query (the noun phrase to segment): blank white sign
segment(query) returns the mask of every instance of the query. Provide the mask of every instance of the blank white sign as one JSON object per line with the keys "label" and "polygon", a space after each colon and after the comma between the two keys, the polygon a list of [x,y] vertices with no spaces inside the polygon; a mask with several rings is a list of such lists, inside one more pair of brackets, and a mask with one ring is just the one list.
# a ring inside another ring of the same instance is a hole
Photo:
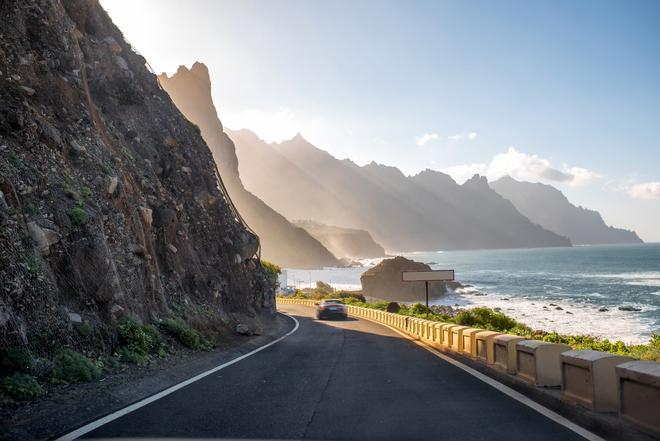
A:
{"label": "blank white sign", "polygon": [[402,271],[402,281],[450,281],[454,280],[454,270],[435,270],[431,271]]}

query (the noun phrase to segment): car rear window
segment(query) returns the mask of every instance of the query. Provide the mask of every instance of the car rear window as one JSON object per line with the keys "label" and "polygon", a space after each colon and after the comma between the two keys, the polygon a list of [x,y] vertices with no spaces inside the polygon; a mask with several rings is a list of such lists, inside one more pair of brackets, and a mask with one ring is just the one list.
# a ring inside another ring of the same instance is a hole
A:
{"label": "car rear window", "polygon": [[323,303],[328,304],[345,304],[342,301],[338,300],[324,300]]}

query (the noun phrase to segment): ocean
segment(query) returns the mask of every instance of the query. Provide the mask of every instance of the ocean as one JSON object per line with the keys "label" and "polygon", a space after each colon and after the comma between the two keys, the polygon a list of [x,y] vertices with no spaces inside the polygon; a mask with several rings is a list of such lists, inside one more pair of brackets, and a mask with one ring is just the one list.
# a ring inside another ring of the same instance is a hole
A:
{"label": "ocean", "polygon": [[[642,244],[638,245],[607,245],[524,249],[420,252],[398,254],[414,260],[427,263],[434,269],[454,269],[456,280],[469,287],[459,290],[433,303],[464,307],[485,306],[501,308],[503,312],[534,328],[563,333],[586,334],[633,343],[646,343],[652,332],[660,332],[660,244]],[[380,259],[363,261],[363,268],[327,268],[316,270],[286,269],[288,285],[303,287],[314,285],[317,280],[327,282],[339,289],[360,289],[360,274]],[[627,311],[618,308],[633,308]]]}

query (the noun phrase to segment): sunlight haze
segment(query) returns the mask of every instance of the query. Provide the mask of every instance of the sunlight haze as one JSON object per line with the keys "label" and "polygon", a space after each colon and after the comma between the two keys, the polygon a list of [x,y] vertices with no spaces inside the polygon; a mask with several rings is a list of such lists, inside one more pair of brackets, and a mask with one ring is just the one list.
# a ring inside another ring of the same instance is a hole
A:
{"label": "sunlight haze", "polygon": [[231,129],[249,128],[267,142],[287,140],[299,132],[312,143],[339,158],[349,158],[361,165],[373,161],[399,167],[404,173],[414,174],[426,168],[445,171],[461,182],[476,173],[495,179],[507,173],[518,179],[547,182],[560,188],[572,202],[601,211],[606,223],[636,230],[646,241],[660,241],[660,174],[656,165],[660,162],[660,91],[654,78],[660,77],[660,32],[656,25],[660,10],[658,2],[636,2],[632,5],[616,2],[459,2],[408,2],[202,1],[188,2],[183,9],[177,1],[149,1],[105,0],[101,1],[130,43],[147,58],[155,73],[174,73],[178,66],[200,61],[210,66],[215,104],[225,125]]}

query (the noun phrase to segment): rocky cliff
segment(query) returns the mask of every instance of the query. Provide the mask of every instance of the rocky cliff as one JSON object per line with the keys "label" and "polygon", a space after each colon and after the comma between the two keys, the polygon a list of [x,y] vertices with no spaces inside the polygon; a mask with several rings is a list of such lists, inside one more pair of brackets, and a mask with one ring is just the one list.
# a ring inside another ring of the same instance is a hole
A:
{"label": "rocky cliff", "polygon": [[[210,147],[227,186],[230,196],[247,222],[260,235],[263,257],[281,266],[296,268],[308,268],[340,265],[338,259],[317,240],[304,230],[293,225],[285,218],[267,205],[260,199],[245,189],[241,181],[234,144],[224,131],[211,97],[211,83],[207,67],[201,63],[196,63],[189,69],[182,65],[171,78],[164,74],[159,76],[160,82],[186,117],[200,128],[202,135]],[[275,188],[280,177],[268,176],[273,181],[269,184]]]}
{"label": "rocky cliff", "polygon": [[562,192],[552,186],[540,183],[522,182],[507,176],[489,184],[494,190],[514,204],[518,210],[534,222],[553,232],[569,237],[574,244],[606,244],[629,243],[643,243],[635,232],[610,226],[605,223],[601,215],[596,211],[573,205]]}
{"label": "rocky cliff", "polygon": [[196,128],[183,117],[146,65],[145,58],[134,52],[96,0],[7,0],[0,2],[0,338],[3,345],[27,345],[39,353],[66,346],[107,349],[113,344],[115,320],[127,314],[145,322],[176,314],[202,326],[220,328],[240,322],[265,322],[274,310],[274,292],[256,258],[258,239],[241,223],[225,192],[210,151]]}
{"label": "rocky cliff", "polygon": [[369,258],[384,257],[386,254],[384,248],[373,240],[368,231],[341,227],[323,224],[318,222],[305,220],[294,221],[295,225],[304,229],[331,251],[334,255],[344,258]]}

